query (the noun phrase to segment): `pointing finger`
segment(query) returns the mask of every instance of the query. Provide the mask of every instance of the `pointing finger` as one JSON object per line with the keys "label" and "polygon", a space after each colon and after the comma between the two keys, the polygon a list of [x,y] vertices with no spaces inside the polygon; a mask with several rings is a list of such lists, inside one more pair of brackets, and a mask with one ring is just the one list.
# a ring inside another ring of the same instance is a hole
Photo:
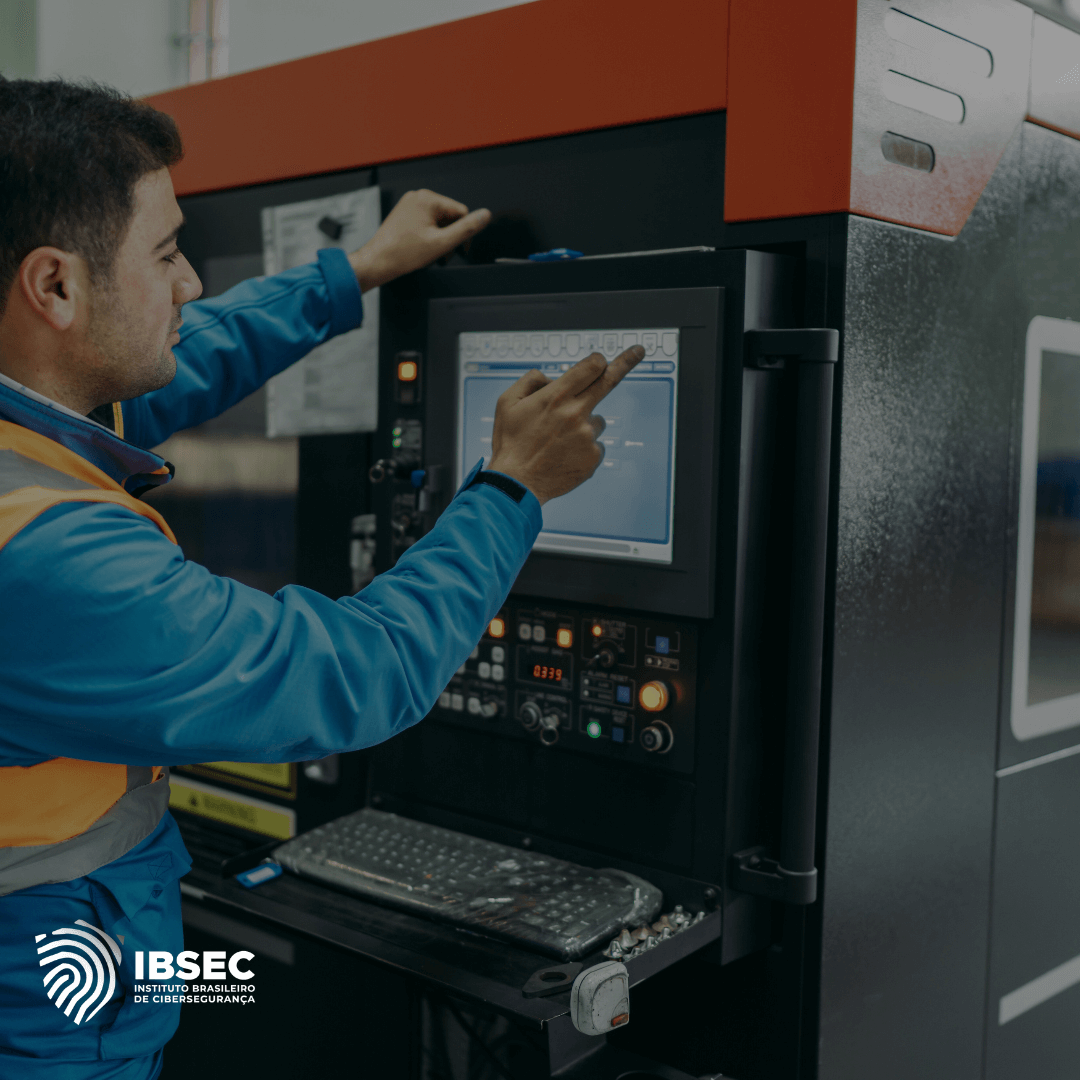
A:
{"label": "pointing finger", "polygon": [[602,354],[595,351],[577,363],[556,380],[556,390],[552,392],[559,398],[568,398],[578,395],[598,379],[607,368],[607,364]]}
{"label": "pointing finger", "polygon": [[618,355],[594,381],[580,392],[579,396],[593,407],[607,395],[644,357],[645,351],[641,345],[635,345]]}

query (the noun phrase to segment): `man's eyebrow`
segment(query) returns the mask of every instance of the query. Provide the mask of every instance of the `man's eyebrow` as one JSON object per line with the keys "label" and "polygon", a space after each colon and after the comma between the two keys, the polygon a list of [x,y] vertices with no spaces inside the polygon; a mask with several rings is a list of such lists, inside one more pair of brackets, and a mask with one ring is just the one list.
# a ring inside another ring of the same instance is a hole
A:
{"label": "man's eyebrow", "polygon": [[155,253],[174,243],[176,240],[180,231],[186,223],[186,219],[182,219],[175,229],[157,244],[153,250],[154,254]]}

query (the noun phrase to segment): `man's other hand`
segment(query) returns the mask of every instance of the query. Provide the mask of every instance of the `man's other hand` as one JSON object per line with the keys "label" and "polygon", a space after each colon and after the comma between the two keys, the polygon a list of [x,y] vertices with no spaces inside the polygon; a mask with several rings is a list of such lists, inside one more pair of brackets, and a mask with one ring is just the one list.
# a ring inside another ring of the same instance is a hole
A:
{"label": "man's other hand", "polygon": [[572,490],[591,477],[603,459],[604,447],[597,441],[607,425],[601,416],[593,415],[593,409],[645,355],[643,347],[634,346],[618,355],[609,365],[600,353],[591,354],[553,381],[535,369],[527,373],[501,395],[496,408],[491,459],[487,467],[510,476],[529,488],[542,504]]}
{"label": "man's other hand", "polygon": [[489,210],[481,209],[470,212],[465,205],[426,189],[406,192],[401,198],[371,240],[348,257],[364,292],[427,265],[450,252],[484,228],[492,218]]}

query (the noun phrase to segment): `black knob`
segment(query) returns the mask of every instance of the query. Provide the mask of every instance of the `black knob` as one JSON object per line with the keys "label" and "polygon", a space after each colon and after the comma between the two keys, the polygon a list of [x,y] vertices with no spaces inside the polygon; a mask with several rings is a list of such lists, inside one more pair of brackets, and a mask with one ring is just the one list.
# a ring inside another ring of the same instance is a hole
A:
{"label": "black knob", "polygon": [[608,642],[602,642],[599,647],[597,653],[597,660],[600,666],[606,669],[612,668],[617,663],[617,653],[614,645]]}
{"label": "black knob", "polygon": [[528,731],[534,731],[541,725],[542,715],[539,706],[533,701],[526,701],[519,709],[518,717],[524,728]]}
{"label": "black knob", "polygon": [[540,733],[540,739],[543,744],[548,746],[553,745],[559,740],[559,732],[558,728],[551,728],[545,727]]}
{"label": "black knob", "polygon": [[667,723],[658,720],[643,729],[639,737],[641,746],[648,752],[667,753],[673,745],[673,734]]}

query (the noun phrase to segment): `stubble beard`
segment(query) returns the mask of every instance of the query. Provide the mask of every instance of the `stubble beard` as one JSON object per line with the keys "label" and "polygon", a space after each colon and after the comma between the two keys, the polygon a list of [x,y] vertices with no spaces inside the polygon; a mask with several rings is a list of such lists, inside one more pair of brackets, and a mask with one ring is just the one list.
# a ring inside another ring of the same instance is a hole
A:
{"label": "stubble beard", "polygon": [[[106,284],[95,288],[86,340],[95,359],[84,370],[86,376],[88,396],[102,404],[128,400],[164,387],[174,379],[176,364],[166,337],[163,343],[154,342],[146,329],[124,306],[117,292]],[[170,335],[180,321],[180,314],[177,308],[169,331]]]}

